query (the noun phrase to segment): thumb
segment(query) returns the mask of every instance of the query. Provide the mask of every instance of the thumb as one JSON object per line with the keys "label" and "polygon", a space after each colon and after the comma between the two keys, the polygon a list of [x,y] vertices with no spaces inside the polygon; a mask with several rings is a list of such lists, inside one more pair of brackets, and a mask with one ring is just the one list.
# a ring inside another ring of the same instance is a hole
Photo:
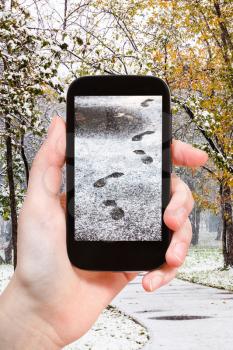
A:
{"label": "thumb", "polygon": [[50,125],[47,138],[42,145],[33,162],[30,172],[26,201],[29,196],[31,205],[34,204],[36,209],[46,209],[56,201],[59,202],[59,196],[62,174],[62,170],[65,160],[65,122],[59,117],[54,117]]}

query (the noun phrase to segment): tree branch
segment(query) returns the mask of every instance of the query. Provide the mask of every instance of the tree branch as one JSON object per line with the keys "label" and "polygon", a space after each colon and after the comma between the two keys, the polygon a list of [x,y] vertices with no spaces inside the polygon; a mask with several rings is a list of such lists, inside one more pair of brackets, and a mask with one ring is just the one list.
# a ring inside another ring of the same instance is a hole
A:
{"label": "tree branch", "polygon": [[[210,137],[208,137],[207,133],[204,131],[205,130],[198,125],[197,126],[198,130],[199,130],[206,140],[212,149],[216,154],[220,154],[225,160],[226,158],[226,157],[225,153],[221,152]],[[176,98],[177,97],[172,97],[172,102],[177,103],[183,108],[190,118],[192,120],[195,122],[195,116],[191,109],[183,102]],[[227,166],[226,166],[229,172],[233,174],[233,168],[231,165],[227,164]]]}

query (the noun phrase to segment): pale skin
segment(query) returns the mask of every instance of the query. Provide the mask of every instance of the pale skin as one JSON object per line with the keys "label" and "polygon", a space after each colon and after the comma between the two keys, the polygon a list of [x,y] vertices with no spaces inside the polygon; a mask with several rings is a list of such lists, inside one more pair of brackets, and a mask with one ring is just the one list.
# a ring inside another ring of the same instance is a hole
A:
{"label": "pale skin", "polygon": [[[137,273],[95,272],[84,271],[72,266],[67,256],[66,243],[65,208],[65,194],[60,194],[61,174],[65,159],[65,123],[60,117],[54,117],[50,126],[47,138],[41,147],[34,160],[30,173],[30,178],[27,194],[19,216],[18,243],[18,261],[16,270],[10,282],[0,298],[0,349],[48,350],[59,349],[79,338],[88,331],[101,312],[126,285],[137,276]],[[192,230],[188,217],[193,207],[193,197],[187,185],[175,175],[172,175],[172,194],[170,202],[164,213],[164,220],[167,226],[173,231],[172,239],[166,254],[166,262],[159,269],[147,272],[142,279],[142,285],[146,292],[152,292],[171,281],[184,261],[191,240]],[[173,140],[172,149],[173,164],[181,166],[197,167],[205,164],[207,157],[206,153],[180,141]]]}

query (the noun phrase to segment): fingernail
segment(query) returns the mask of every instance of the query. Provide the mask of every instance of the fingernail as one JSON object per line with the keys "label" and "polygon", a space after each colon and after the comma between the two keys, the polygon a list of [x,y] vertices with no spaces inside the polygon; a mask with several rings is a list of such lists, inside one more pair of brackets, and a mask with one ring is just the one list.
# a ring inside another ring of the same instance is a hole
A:
{"label": "fingernail", "polygon": [[156,275],[151,279],[150,279],[149,283],[149,287],[151,292],[158,288],[159,288],[162,283],[163,279],[161,275]]}
{"label": "fingernail", "polygon": [[176,258],[179,262],[183,263],[186,253],[187,248],[187,244],[183,242],[179,242],[181,243],[176,243],[176,244],[173,249],[173,253]]}
{"label": "fingernail", "polygon": [[52,133],[52,132],[54,129],[54,127],[56,123],[56,117],[53,117],[50,124],[48,129],[47,136],[50,137]]}

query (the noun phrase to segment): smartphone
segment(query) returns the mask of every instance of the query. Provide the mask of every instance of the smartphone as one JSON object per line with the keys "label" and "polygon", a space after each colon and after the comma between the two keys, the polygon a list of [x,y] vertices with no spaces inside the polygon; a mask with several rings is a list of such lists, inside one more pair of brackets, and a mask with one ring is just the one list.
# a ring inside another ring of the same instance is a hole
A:
{"label": "smartphone", "polygon": [[67,97],[67,138],[66,161],[67,212],[67,251],[72,264],[82,269],[100,271],[147,271],[158,267],[165,262],[165,256],[172,234],[163,221],[163,214],[170,198],[170,189],[172,124],[170,106],[170,93],[168,87],[164,81],[158,78],[150,76],[110,75],[112,76],[86,76],[76,79],[69,87]]}

